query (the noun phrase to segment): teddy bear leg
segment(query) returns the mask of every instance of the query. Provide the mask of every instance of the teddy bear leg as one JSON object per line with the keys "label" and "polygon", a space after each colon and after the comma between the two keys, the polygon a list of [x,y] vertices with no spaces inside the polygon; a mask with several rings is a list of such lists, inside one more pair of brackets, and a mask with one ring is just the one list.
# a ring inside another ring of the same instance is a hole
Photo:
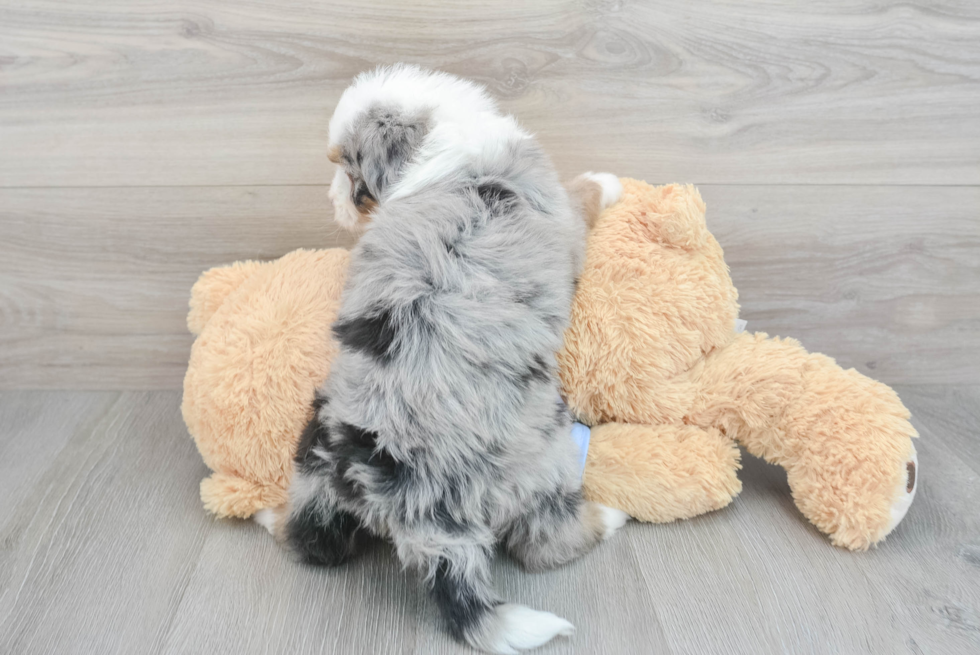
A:
{"label": "teddy bear leg", "polygon": [[740,466],[740,454],[737,445],[714,429],[703,429],[688,425],[661,425],[657,426],[608,423],[593,428],[583,481],[583,495],[589,500],[623,510],[638,520],[661,523],[687,518],[725,507],[742,490],[736,473]]}
{"label": "teddy bear leg", "polygon": [[190,308],[187,319],[187,324],[190,332],[196,335],[202,331],[205,325],[224,300],[259,268],[266,265],[266,262],[250,261],[242,261],[230,265],[211,268],[203,273],[193,286],[191,291]]}
{"label": "teddy bear leg", "polygon": [[836,545],[862,551],[883,538],[898,524],[910,505],[917,485],[917,464],[912,439],[918,435],[909,422],[909,413],[893,390],[850,369],[846,371],[825,355],[807,353],[794,339],[769,339],[765,334],[741,334],[729,346],[708,357],[701,372],[702,404],[687,420],[702,426],[715,426],[747,448],[750,453],[785,467],[794,500],[802,513]]}
{"label": "teddy bear leg", "polygon": [[201,481],[200,493],[204,508],[222,519],[230,517],[247,518],[263,508],[277,507],[287,500],[287,491],[278,485],[259,482],[223,473],[216,473]]}
{"label": "teddy bear leg", "polygon": [[916,449],[912,443],[911,455],[906,464],[906,477],[900,478],[898,487],[895,491],[889,513],[889,522],[881,534],[881,539],[892,532],[905,517],[914,499],[918,485],[918,462]]}

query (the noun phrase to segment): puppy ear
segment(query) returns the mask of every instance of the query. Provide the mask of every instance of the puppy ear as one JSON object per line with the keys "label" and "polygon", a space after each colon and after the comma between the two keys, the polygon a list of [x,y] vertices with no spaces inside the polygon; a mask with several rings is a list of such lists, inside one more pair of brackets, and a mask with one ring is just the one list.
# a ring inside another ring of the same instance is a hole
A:
{"label": "puppy ear", "polygon": [[380,107],[368,112],[363,130],[361,142],[356,156],[361,175],[371,195],[376,199],[380,199],[388,188],[400,178],[400,172],[419,150],[429,129],[428,115],[411,115],[401,111]]}

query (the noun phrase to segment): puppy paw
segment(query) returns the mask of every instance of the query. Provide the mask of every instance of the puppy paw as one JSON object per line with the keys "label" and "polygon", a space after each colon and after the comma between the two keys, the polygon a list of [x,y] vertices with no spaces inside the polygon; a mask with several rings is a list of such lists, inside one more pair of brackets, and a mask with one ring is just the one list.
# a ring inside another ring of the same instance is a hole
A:
{"label": "puppy paw", "polygon": [[609,538],[619,530],[625,523],[631,519],[630,515],[621,510],[602,505],[597,505],[600,511],[604,529],[602,537],[604,540]]}
{"label": "puppy paw", "polygon": [[361,226],[361,217],[354,206],[350,199],[351,191],[350,179],[342,168],[338,168],[328,191],[328,197],[331,201],[334,209],[334,222],[346,230],[353,232],[358,232]]}
{"label": "puppy paw", "polygon": [[600,211],[616,203],[621,197],[623,190],[622,185],[618,177],[610,173],[602,173],[586,172],[583,176],[599,185],[602,190],[600,202]]}
{"label": "puppy paw", "polygon": [[276,513],[272,508],[265,508],[256,512],[252,517],[255,522],[267,530],[271,534],[275,537]]}
{"label": "puppy paw", "polygon": [[576,630],[570,622],[549,612],[537,611],[525,606],[512,604],[503,604],[495,607],[493,617],[488,623],[486,631],[472,640],[472,645],[488,652],[506,655],[512,655],[521,650],[533,649],[546,643],[558,635],[569,636]]}

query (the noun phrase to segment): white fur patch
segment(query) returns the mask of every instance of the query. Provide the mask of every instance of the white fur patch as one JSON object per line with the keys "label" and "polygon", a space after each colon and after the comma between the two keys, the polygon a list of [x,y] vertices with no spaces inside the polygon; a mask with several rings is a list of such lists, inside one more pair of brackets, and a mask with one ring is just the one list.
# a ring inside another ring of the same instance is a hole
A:
{"label": "white fur patch", "polygon": [[335,174],[329,190],[328,195],[334,207],[334,221],[339,225],[349,231],[358,231],[360,216],[351,199],[351,186],[350,179],[341,166]]}
{"label": "white fur patch", "polygon": [[503,604],[496,608],[489,635],[485,643],[473,644],[478,647],[493,653],[512,655],[519,651],[535,648],[544,644],[559,635],[567,636],[573,634],[575,630],[574,626],[566,620],[551,613],[534,610],[525,606],[512,604]]}
{"label": "white fur patch", "polygon": [[602,518],[605,529],[602,539],[608,539],[632,518],[627,513],[620,510],[602,505],[598,505],[602,513]]}
{"label": "white fur patch", "polygon": [[600,209],[605,209],[619,201],[622,195],[623,189],[622,184],[618,177],[610,173],[599,173],[587,172],[583,176],[590,180],[599,184],[602,189],[602,194],[600,202]]}
{"label": "white fur patch", "polygon": [[[355,119],[374,104],[393,105],[409,113],[428,111],[432,127],[400,180],[389,189],[387,200],[406,197],[432,181],[446,178],[458,173],[465,164],[489,155],[496,149],[503,150],[512,140],[530,138],[513,117],[501,115],[497,104],[481,85],[443,73],[424,70],[414,65],[399,64],[360,74],[343,94],[331,118],[329,128],[329,146],[333,147],[342,142]],[[339,200],[334,200],[338,224],[345,225],[346,216],[340,216]],[[338,190],[344,181],[335,179]]]}
{"label": "white fur patch", "polygon": [[258,524],[267,530],[270,534],[274,534],[276,515],[274,510],[270,508],[265,508],[260,510],[253,515],[253,520]]}
{"label": "white fur patch", "polygon": [[481,85],[443,73],[424,70],[414,65],[398,64],[390,67],[381,67],[358,76],[350,87],[345,90],[331,118],[329,126],[329,145],[340,144],[355,117],[375,103],[395,105],[411,112],[427,109],[432,110],[435,124],[451,122],[478,135],[481,118],[498,113],[497,105]]}
{"label": "white fur patch", "polygon": [[895,492],[895,500],[890,511],[890,522],[881,535],[883,537],[891,533],[904,518],[913,501],[920,482],[920,471],[917,458],[917,454],[913,445],[912,449],[911,460],[914,465],[915,479],[913,488],[911,492],[907,492],[907,477],[903,477]]}
{"label": "white fur patch", "polygon": [[465,169],[466,165],[482,158],[493,159],[496,153],[502,153],[510,142],[530,138],[519,126],[513,117],[481,114],[477,123],[471,119],[463,122],[436,124],[428,134],[412,165],[407,168],[403,178],[393,185],[388,199],[405,198],[433,181],[450,178]]}

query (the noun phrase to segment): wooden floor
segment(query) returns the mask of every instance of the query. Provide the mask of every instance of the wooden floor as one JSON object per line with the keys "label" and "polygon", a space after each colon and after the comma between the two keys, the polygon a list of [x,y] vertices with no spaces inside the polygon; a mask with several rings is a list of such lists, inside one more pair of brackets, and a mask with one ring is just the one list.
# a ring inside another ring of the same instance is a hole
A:
{"label": "wooden floor", "polygon": [[[213,520],[201,510],[196,484],[207,473],[180,419],[178,392],[49,392],[0,393],[0,493],[5,510],[0,517],[0,653],[312,653],[462,653],[438,628],[437,615],[413,574],[401,570],[391,551],[380,546],[345,569],[312,569],[291,562],[259,527],[247,522]],[[631,525],[585,558],[559,571],[527,575],[501,555],[495,566],[495,586],[503,597],[560,613],[577,625],[577,635],[544,648],[541,653],[687,653],[968,654],[980,649],[980,387],[927,385],[897,388],[915,415],[922,478],[916,500],[901,527],[877,549],[860,555],[834,548],[794,508],[782,470],[746,456],[743,493],[730,508],[692,520],[668,525]]]}
{"label": "wooden floor", "polygon": [[708,223],[725,250],[750,329],[800,338],[805,346],[896,387],[914,414],[922,475],[917,499],[899,530],[876,550],[858,555],[835,549],[795,511],[782,470],[747,457],[742,495],[724,511],[669,526],[631,525],[603,547],[565,570],[528,576],[502,556],[496,566],[496,586],[504,597],[564,615],[579,631],[541,653],[980,654],[980,3],[970,0],[707,1],[544,0],[387,3],[372,0],[22,0],[0,4],[0,653],[454,653],[417,581],[382,546],[343,571],[318,571],[297,566],[252,524],[214,520],[203,512],[196,490],[206,471],[179,416],[179,390],[191,342],[184,323],[189,287],[203,269],[237,259],[277,257],[295,248],[351,245],[331,221],[325,141],[329,113],[352,76],[379,63],[409,61],[476,78],[542,140],[563,175],[600,169],[653,182],[696,182],[708,205]]}

